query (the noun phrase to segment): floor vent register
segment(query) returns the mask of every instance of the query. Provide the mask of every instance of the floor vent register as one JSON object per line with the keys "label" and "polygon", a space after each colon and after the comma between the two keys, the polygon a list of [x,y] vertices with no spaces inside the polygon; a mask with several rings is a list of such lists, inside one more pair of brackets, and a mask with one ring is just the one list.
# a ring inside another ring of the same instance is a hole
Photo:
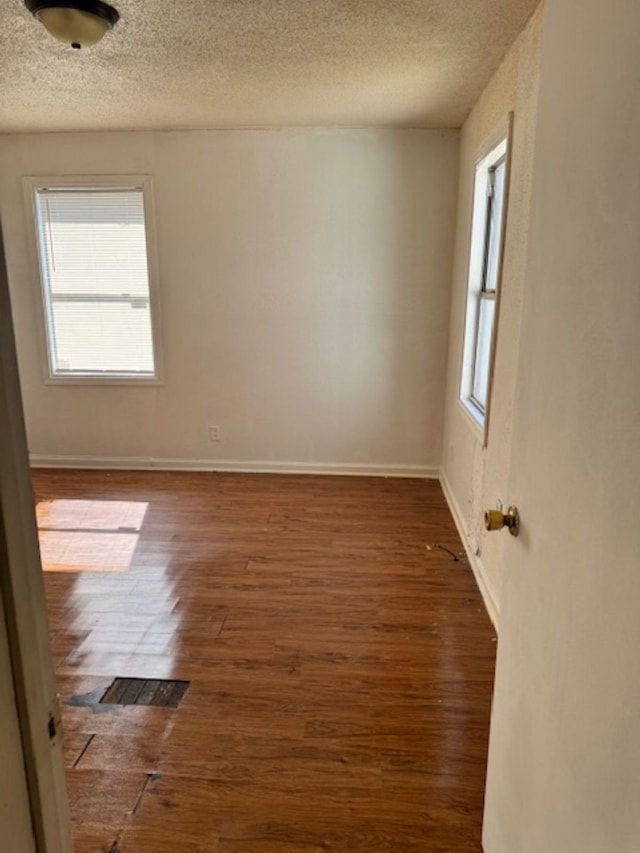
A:
{"label": "floor vent register", "polygon": [[134,678],[123,678],[117,677],[111,684],[100,700],[100,704],[117,705],[132,705],[177,708],[185,695],[190,685],[190,681],[174,680],[149,680]]}

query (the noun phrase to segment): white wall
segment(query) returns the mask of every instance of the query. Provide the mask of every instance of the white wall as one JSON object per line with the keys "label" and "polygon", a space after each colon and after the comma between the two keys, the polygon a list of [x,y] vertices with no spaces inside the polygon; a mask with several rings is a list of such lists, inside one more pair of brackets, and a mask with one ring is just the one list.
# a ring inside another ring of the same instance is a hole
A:
{"label": "white wall", "polygon": [[[483,510],[495,507],[498,500],[508,502],[506,487],[509,475],[512,424],[528,233],[530,194],[535,133],[543,8],[542,3],[509,52],[472,111],[461,132],[459,195],[453,276],[443,462],[443,484],[491,616],[497,624],[500,610],[504,537],[484,533]],[[488,139],[505,120],[511,110],[514,114],[509,199],[493,387],[487,444],[484,448],[481,431],[459,402],[459,396],[471,229],[471,218],[475,165]]]}
{"label": "white wall", "polygon": [[[457,183],[458,133],[432,131],[251,131],[20,135],[0,137],[0,208],[5,237],[30,448],[36,457],[148,460],[238,460],[250,468],[324,465],[353,466],[355,470],[435,471],[440,465],[452,253]],[[148,173],[154,178],[166,385],[162,387],[56,387],[44,384],[38,328],[39,299],[28,249],[28,224],[21,191],[21,176],[71,174]],[[220,425],[222,441],[209,442],[208,425]]]}

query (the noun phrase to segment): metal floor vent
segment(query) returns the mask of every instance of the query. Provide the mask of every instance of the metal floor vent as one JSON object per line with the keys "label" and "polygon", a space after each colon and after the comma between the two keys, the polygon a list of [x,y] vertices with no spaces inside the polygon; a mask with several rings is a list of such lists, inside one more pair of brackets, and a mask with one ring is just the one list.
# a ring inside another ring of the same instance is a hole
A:
{"label": "metal floor vent", "polygon": [[170,680],[149,680],[133,678],[123,678],[117,677],[112,683],[100,700],[100,704],[149,706],[177,708],[190,685],[190,681]]}

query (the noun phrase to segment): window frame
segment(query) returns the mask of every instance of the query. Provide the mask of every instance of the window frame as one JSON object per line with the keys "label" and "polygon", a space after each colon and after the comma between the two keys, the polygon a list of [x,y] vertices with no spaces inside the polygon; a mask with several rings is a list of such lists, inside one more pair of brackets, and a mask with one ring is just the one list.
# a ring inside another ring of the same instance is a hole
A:
{"label": "window frame", "polygon": [[[500,306],[502,293],[505,244],[509,201],[513,114],[511,112],[503,123],[486,139],[474,161],[474,173],[470,221],[467,284],[464,316],[462,361],[459,382],[458,402],[472,427],[479,433],[483,446],[487,446],[499,323]],[[486,289],[486,278],[490,239],[490,232],[487,226],[491,202],[487,190],[489,175],[501,162],[505,162],[502,215],[500,226],[495,289]],[[487,391],[485,408],[474,397],[474,385],[477,363],[477,347],[481,315],[481,303],[486,300],[494,301],[494,308],[487,368]]]}
{"label": "window frame", "polygon": [[[110,175],[79,175],[31,176],[23,177],[23,189],[29,224],[33,276],[37,286],[37,295],[40,307],[38,312],[43,376],[45,385],[88,385],[93,386],[116,385],[155,386],[164,385],[164,362],[161,341],[161,326],[153,182],[150,175]],[[67,188],[100,189],[119,188],[142,189],[147,260],[152,347],[155,374],[149,376],[121,373],[83,373],[61,376],[54,373],[51,355],[49,305],[43,255],[40,243],[37,192],[43,189],[63,190]]]}

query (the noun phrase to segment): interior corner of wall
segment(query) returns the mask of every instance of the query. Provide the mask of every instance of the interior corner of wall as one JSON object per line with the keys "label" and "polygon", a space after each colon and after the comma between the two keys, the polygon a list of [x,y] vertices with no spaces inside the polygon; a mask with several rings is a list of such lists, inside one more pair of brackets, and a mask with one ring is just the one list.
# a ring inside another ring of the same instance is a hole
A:
{"label": "interior corner of wall", "polygon": [[446,473],[446,469],[442,468],[440,476],[441,485],[468,560],[486,609],[496,632],[499,630],[499,606],[491,588],[487,573],[478,553],[479,540],[475,535],[452,489]]}

